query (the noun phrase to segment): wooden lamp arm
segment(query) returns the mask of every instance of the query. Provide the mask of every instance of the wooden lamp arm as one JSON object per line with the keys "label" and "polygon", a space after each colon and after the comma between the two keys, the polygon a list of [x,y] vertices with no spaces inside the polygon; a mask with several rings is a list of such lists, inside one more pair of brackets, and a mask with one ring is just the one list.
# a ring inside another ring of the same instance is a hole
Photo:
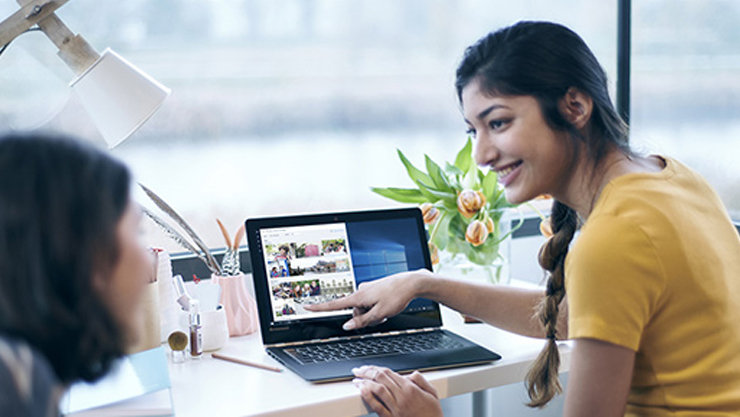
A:
{"label": "wooden lamp arm", "polygon": [[77,76],[88,68],[99,58],[99,54],[79,35],[74,35],[54,12],[69,0],[17,0],[21,8],[0,23],[0,47],[7,44],[36,24],[59,49],[58,55],[72,70]]}

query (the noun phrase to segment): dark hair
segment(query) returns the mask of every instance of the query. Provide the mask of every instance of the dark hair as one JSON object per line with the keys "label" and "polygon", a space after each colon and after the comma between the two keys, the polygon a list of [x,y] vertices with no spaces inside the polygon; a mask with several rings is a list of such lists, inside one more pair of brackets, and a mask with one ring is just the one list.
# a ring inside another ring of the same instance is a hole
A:
{"label": "dark hair", "polygon": [[[577,161],[582,143],[586,149],[593,168],[597,167],[609,150],[616,148],[630,156],[627,127],[615,110],[609,97],[606,74],[584,41],[575,33],[562,25],[546,22],[520,22],[512,26],[490,33],[466,49],[464,56],[457,70],[455,83],[458,99],[462,101],[462,90],[473,81],[477,81],[484,93],[495,95],[527,95],[536,99],[549,126],[555,130],[568,132],[569,147],[564,150],[570,153],[571,161]],[[559,305],[565,295],[563,266],[569,245],[578,226],[578,218],[573,209],[558,201],[554,201],[551,216],[551,223],[554,235],[540,249],[539,262],[548,273],[546,296],[539,309],[538,316],[542,322],[548,342],[530,370],[527,379],[530,406],[542,407],[561,389],[558,379],[559,356],[556,344],[556,327]],[[558,103],[572,87],[591,97],[593,105],[588,131],[584,136],[559,112]]]}
{"label": "dark hair", "polygon": [[110,274],[119,256],[117,226],[128,204],[131,176],[126,166],[105,153],[73,139],[51,134],[11,134],[0,137],[0,333],[24,340],[46,357],[60,380],[65,383],[80,379],[93,381],[108,371],[113,360],[123,354],[125,339],[124,331],[94,285],[93,276]]}

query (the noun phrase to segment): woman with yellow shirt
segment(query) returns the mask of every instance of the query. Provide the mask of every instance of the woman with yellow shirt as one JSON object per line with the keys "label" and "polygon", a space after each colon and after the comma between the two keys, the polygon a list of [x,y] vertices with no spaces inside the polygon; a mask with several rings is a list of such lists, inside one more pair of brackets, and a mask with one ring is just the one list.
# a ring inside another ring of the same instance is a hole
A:
{"label": "woman with yellow shirt", "polygon": [[[472,284],[438,277],[425,270],[396,275],[366,285],[349,297],[314,307],[315,311],[353,307],[356,315],[344,325],[346,330],[371,325],[399,312],[415,297],[429,298],[498,327],[524,335],[548,339],[527,378],[531,406],[542,407],[561,390],[557,377],[559,361],[555,339],[574,339],[564,414],[568,416],[740,416],[740,238],[716,193],[697,173],[669,157],[636,155],[628,146],[627,128],[614,110],[608,94],[606,74],[582,39],[564,26],[542,22],[521,22],[485,36],[467,49],[457,72],[456,87],[466,123],[476,140],[475,161],[498,172],[509,202],[522,203],[546,192],[554,197],[550,226],[554,233],[540,249],[539,262],[549,275],[545,291]],[[355,373],[364,401],[381,416],[442,415],[434,388],[418,373],[403,377],[385,368],[361,367]]]}

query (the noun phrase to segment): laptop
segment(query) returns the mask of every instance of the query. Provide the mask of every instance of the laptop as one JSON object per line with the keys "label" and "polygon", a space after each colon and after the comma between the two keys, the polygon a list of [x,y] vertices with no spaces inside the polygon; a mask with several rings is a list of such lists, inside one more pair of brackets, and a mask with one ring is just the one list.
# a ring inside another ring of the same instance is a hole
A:
{"label": "laptop", "polygon": [[352,368],[364,365],[384,366],[401,373],[481,364],[500,359],[499,355],[441,327],[442,322],[438,303],[427,299],[414,299],[402,313],[378,325],[350,331],[342,330],[342,324],[352,317],[352,309],[329,312],[310,312],[303,306],[340,298],[353,293],[361,283],[378,279],[396,273],[423,268],[432,269],[423,218],[418,208],[393,209],[246,219],[246,226],[262,339],[267,353],[307,381],[320,382],[353,379]]}

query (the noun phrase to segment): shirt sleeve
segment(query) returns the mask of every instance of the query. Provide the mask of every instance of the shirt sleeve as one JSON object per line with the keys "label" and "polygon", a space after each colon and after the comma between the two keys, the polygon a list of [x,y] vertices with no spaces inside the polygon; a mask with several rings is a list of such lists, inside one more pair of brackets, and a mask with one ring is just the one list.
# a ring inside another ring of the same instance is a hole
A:
{"label": "shirt sleeve", "polygon": [[638,350],[643,332],[655,312],[665,285],[664,275],[655,248],[642,230],[628,221],[613,215],[602,215],[589,220],[574,244],[566,259],[565,272],[565,284],[569,302],[568,330],[569,338],[588,338],[601,340],[628,348],[634,351]]}
{"label": "shirt sleeve", "polygon": [[28,415],[28,403],[19,396],[10,374],[5,367],[4,363],[0,363],[0,410],[10,416],[19,416]]}
{"label": "shirt sleeve", "polygon": [[63,389],[57,383],[52,370],[44,359],[25,344],[16,342],[9,342],[0,335],[0,415],[5,416],[46,417],[59,417],[58,402]]}

